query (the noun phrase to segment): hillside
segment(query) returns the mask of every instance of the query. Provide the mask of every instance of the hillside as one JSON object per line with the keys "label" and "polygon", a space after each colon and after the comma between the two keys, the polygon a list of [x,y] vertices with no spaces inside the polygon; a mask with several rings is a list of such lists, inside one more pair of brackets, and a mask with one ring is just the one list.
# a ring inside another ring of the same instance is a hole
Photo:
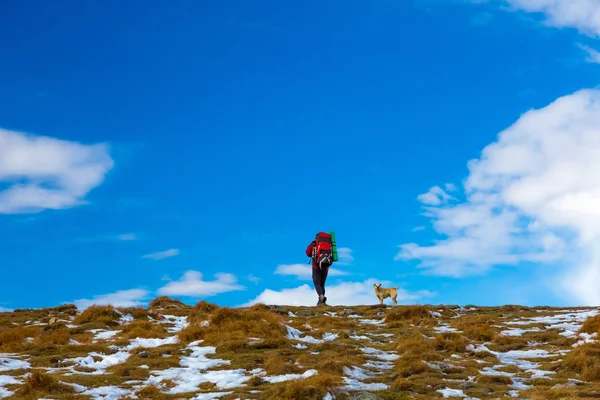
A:
{"label": "hillside", "polygon": [[0,313],[0,398],[11,399],[387,399],[476,398],[566,399],[598,398],[600,391],[600,344],[595,341],[600,325],[599,309],[561,309],[508,306],[495,308],[446,306],[270,307],[260,305],[242,309],[222,308],[202,301],[192,308],[169,298],[158,298],[146,308],[115,309],[109,306],[93,306],[82,312],[71,305],[39,310],[18,310],[11,313]]}

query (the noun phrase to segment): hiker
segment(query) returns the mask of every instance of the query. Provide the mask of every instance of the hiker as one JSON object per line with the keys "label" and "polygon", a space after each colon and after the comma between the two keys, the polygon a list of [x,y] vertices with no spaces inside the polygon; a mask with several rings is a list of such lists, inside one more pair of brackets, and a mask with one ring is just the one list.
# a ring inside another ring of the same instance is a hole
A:
{"label": "hiker", "polygon": [[334,261],[335,257],[334,253],[335,249],[332,245],[332,235],[322,232],[318,232],[314,240],[307,246],[306,255],[312,259],[312,276],[315,289],[319,297],[317,306],[322,304],[326,305],[327,298],[325,296],[325,284],[330,266],[331,266]]}

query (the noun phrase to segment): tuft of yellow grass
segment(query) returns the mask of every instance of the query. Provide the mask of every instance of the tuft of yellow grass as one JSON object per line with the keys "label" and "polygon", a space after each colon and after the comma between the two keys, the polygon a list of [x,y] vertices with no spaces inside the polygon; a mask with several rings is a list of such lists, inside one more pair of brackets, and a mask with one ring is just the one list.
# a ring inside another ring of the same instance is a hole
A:
{"label": "tuft of yellow grass", "polygon": [[16,398],[24,399],[44,397],[44,395],[51,395],[75,393],[75,391],[73,387],[59,382],[55,377],[42,370],[32,370],[30,374],[25,381],[25,382],[15,393]]}
{"label": "tuft of yellow grass", "polygon": [[564,372],[577,374],[582,380],[589,381],[600,381],[600,343],[587,343],[577,347],[569,353],[566,356],[559,369]]}
{"label": "tuft of yellow grass", "polygon": [[333,394],[337,392],[336,388],[342,385],[342,381],[340,377],[321,373],[305,379],[289,381],[269,386],[258,398],[262,399],[293,400],[320,400],[327,395],[328,392]]}
{"label": "tuft of yellow grass", "polygon": [[187,306],[179,300],[171,298],[167,296],[162,296],[154,299],[149,303],[148,309],[152,310],[155,309],[173,309],[184,308]]}
{"label": "tuft of yellow grass", "polygon": [[95,323],[99,323],[104,325],[113,326],[117,326],[120,316],[114,308],[114,307],[110,305],[104,306],[92,305],[86,309],[80,314],[75,317],[74,322],[76,324]]}
{"label": "tuft of yellow grass", "polygon": [[188,317],[188,322],[192,324],[195,323],[199,323],[207,319],[210,314],[220,308],[216,305],[203,300],[197,303],[193,308]]}
{"label": "tuft of yellow grass", "polygon": [[122,327],[121,337],[128,339],[143,338],[157,338],[162,339],[166,337],[168,332],[163,326],[157,323],[153,323],[149,321],[143,320],[136,320]]}

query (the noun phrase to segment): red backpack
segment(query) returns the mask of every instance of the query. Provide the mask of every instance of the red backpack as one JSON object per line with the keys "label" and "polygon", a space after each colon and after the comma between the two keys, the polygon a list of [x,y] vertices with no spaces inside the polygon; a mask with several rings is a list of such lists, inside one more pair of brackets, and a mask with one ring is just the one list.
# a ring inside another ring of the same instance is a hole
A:
{"label": "red backpack", "polygon": [[327,233],[323,232],[319,232],[315,238],[315,246],[313,252],[313,259],[315,264],[318,265],[321,269],[325,267],[330,267],[333,263],[332,240],[331,235]]}

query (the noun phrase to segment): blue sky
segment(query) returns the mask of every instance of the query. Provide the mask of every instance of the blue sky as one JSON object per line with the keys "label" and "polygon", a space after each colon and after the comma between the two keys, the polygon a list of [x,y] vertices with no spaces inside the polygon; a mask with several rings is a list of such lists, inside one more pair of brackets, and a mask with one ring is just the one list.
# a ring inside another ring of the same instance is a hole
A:
{"label": "blue sky", "polygon": [[315,304],[303,249],[319,230],[335,231],[345,257],[328,283],[330,303],[341,304],[375,302],[371,284],[376,281],[402,287],[403,303],[492,304],[596,304],[600,301],[589,281],[600,276],[594,201],[600,188],[592,177],[600,168],[591,155],[600,133],[596,126],[598,54],[594,49],[600,28],[586,15],[600,12],[600,7],[580,1],[412,1],[230,2],[117,2],[9,2],[0,6],[0,262],[2,269],[0,308],[47,307],[66,302],[138,304],[164,293],[191,303],[203,298],[227,306],[259,301]]}

